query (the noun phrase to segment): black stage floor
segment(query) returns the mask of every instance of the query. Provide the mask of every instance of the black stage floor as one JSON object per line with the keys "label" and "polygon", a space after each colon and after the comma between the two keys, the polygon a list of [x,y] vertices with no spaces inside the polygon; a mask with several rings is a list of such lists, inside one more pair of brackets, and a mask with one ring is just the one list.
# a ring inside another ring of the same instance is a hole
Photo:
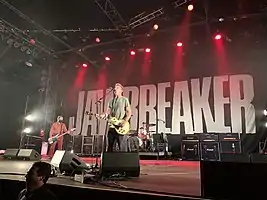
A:
{"label": "black stage floor", "polygon": [[[120,180],[112,181],[106,181],[102,183],[93,184],[84,184],[77,182],[66,176],[62,176],[50,178],[49,184],[74,187],[78,187],[86,189],[108,190],[131,191],[162,194],[178,196],[181,195],[197,197],[201,196],[200,177],[199,162],[179,161],[171,161],[163,160],[155,161],[147,160],[149,161],[141,160],[141,173],[140,178],[121,181]],[[32,161],[12,161],[0,159],[0,179],[9,180],[24,181],[24,175],[33,163]],[[83,160],[89,164],[93,164],[93,160],[89,158],[83,158]]]}

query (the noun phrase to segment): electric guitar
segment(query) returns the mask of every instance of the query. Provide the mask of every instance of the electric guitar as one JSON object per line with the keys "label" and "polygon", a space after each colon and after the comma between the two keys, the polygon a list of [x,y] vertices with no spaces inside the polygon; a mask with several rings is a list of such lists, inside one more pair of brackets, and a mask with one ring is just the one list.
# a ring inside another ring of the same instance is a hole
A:
{"label": "electric guitar", "polygon": [[76,130],[76,128],[72,128],[72,129],[62,134],[58,134],[55,136],[49,138],[48,141],[49,144],[53,144],[53,143],[58,141],[59,138]]}
{"label": "electric guitar", "polygon": [[92,115],[99,119],[109,120],[108,121],[108,123],[110,128],[114,128],[118,134],[123,135],[127,135],[130,130],[130,124],[129,122],[125,122],[123,126],[122,127],[122,122],[123,124],[124,120],[119,120],[115,117],[112,117],[108,119],[102,118],[101,118],[99,114],[93,114],[87,111],[86,114],[88,115]]}

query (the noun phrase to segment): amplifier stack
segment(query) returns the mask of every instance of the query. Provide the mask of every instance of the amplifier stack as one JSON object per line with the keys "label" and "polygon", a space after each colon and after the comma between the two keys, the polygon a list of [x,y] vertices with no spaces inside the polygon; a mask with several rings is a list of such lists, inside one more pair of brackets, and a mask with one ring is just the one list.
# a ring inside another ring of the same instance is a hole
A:
{"label": "amplifier stack", "polygon": [[182,137],[181,145],[181,149],[182,159],[185,160],[201,160],[220,161],[221,159],[221,154],[241,154],[242,152],[241,142],[240,138],[240,134],[236,133],[194,133],[196,134],[186,135]]}

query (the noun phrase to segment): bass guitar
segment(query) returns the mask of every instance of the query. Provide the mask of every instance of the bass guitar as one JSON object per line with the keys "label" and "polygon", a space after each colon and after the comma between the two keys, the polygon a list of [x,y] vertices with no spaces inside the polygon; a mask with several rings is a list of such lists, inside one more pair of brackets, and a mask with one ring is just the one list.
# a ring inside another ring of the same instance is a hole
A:
{"label": "bass guitar", "polygon": [[58,134],[48,139],[48,143],[50,144],[54,144],[53,143],[58,141],[59,138],[76,130],[76,128],[72,128],[72,129],[62,134]]}
{"label": "bass guitar", "polygon": [[[108,119],[102,118],[101,118],[99,114],[94,114],[87,111],[86,114],[88,115],[92,115],[99,119],[109,120],[108,121],[108,123],[110,128],[114,128],[118,134],[123,135],[125,135],[129,133],[130,129],[130,123],[128,122],[124,122],[124,120],[119,120],[115,117],[112,117]],[[123,125],[122,127],[122,123],[124,123]]]}

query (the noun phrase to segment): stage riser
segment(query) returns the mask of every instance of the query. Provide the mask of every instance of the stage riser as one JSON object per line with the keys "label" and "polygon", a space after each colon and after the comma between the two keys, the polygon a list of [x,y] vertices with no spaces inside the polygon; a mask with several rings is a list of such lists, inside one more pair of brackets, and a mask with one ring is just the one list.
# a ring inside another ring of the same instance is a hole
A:
{"label": "stage riser", "polygon": [[[177,197],[157,196],[145,194],[135,193],[121,192],[119,191],[95,189],[86,188],[86,189],[82,188],[66,186],[49,184],[48,183],[49,189],[55,193],[59,200],[74,199],[83,199],[86,197],[90,198],[91,197],[97,197],[97,199],[106,199],[107,195],[110,199],[125,199],[129,200],[144,199],[162,200],[181,199],[185,199],[190,200],[189,196],[188,198]],[[0,196],[3,197],[8,197],[8,200],[17,200],[17,196],[22,189],[24,188],[25,184],[24,182],[20,182],[16,181],[0,179]],[[196,198],[191,198],[194,199]]]}
{"label": "stage riser", "polygon": [[[262,160],[267,158],[262,158],[258,161],[256,157],[256,162],[252,163],[248,162],[231,162],[221,162],[201,161],[201,189],[202,197],[216,199],[242,199],[246,198],[257,199],[262,199],[258,197],[266,196],[266,188],[265,181],[267,177],[267,164],[262,162]],[[255,163],[260,162],[262,163]]]}

